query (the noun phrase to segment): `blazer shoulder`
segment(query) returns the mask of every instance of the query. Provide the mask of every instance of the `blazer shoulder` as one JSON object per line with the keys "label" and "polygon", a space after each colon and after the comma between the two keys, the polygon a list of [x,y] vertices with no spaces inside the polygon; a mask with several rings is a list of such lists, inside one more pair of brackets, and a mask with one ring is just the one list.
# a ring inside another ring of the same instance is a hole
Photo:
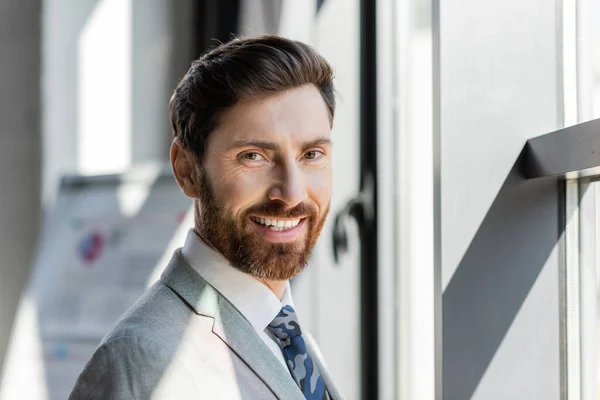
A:
{"label": "blazer shoulder", "polygon": [[[181,362],[175,357],[175,353],[148,338],[132,336],[122,336],[109,339],[102,343],[97,349],[78,378],[69,398],[71,400],[88,399],[92,400],[110,398],[116,399],[165,398],[177,398],[171,396],[177,393],[194,393],[197,389],[193,376]],[[159,394],[168,392],[168,397]]]}
{"label": "blazer shoulder", "polygon": [[[184,362],[178,357],[178,350],[181,345],[188,325],[191,319],[197,317],[193,310],[174,292],[161,281],[158,281],[117,321],[102,340],[79,376],[69,399],[138,399],[147,398],[160,399],[183,398],[178,396],[173,397],[173,393],[197,393],[194,375],[189,372]],[[207,318],[207,332],[212,324]],[[160,397],[159,393],[166,393],[166,397]]]}
{"label": "blazer shoulder", "polygon": [[207,318],[206,325],[208,330],[212,325],[212,319],[202,316],[198,316],[190,306],[184,301],[170,288],[161,281],[159,281],[149,288],[144,294],[114,325],[102,340],[101,344],[121,338],[137,338],[169,348],[169,343],[173,342],[174,347],[177,343],[176,338],[182,337],[192,318],[200,317]]}

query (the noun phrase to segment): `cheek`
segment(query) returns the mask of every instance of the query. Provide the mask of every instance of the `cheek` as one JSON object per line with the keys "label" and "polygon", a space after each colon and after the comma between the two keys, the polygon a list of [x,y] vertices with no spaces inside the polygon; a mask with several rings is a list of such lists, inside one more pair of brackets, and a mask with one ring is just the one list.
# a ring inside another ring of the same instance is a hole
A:
{"label": "cheek", "polygon": [[323,168],[312,172],[306,177],[307,186],[311,197],[317,204],[322,212],[326,208],[330,201],[332,190],[332,174],[330,169]]}
{"label": "cheek", "polygon": [[216,173],[213,178],[215,193],[223,207],[224,207],[228,214],[232,215],[236,215],[249,206],[264,200],[264,196],[265,188],[262,187],[262,183],[266,180],[254,173],[241,169],[235,172],[229,171],[226,173]]}

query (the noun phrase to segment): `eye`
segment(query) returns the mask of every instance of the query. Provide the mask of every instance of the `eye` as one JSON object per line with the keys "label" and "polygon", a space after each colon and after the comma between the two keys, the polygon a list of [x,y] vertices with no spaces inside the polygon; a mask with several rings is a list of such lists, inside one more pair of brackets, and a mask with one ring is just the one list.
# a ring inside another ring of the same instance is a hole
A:
{"label": "eye", "polygon": [[241,155],[240,158],[241,159],[245,161],[261,161],[265,159],[260,153],[256,152],[246,152]]}
{"label": "eye", "polygon": [[308,160],[316,160],[323,156],[324,155],[323,152],[316,150],[312,150],[305,153],[304,158]]}

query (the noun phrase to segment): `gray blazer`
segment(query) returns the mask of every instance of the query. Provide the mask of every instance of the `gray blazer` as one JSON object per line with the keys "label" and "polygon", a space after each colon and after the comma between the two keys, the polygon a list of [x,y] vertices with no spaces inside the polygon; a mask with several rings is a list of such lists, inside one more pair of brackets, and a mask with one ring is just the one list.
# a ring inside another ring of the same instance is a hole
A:
{"label": "gray blazer", "polygon": [[[160,280],[147,291],[130,310],[126,312],[102,341],[80,375],[70,396],[70,400],[87,399],[262,399],[302,400],[304,397],[292,377],[259,337],[254,329],[236,308],[184,261],[178,249]],[[342,399],[328,374],[319,351],[311,337],[307,336],[307,347],[322,376],[331,398],[335,400]]]}

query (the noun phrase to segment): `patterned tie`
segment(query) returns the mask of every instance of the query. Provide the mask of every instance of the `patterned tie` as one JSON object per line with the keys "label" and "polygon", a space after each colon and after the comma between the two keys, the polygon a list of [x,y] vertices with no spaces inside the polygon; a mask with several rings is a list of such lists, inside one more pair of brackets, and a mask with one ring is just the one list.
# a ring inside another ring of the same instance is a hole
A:
{"label": "patterned tie", "polygon": [[324,400],[328,399],[323,381],[316,366],[313,362],[307,351],[306,345],[293,307],[286,305],[281,310],[277,316],[268,327],[269,331],[275,335],[279,340],[284,357],[293,376],[300,388],[306,399],[315,400]]}

